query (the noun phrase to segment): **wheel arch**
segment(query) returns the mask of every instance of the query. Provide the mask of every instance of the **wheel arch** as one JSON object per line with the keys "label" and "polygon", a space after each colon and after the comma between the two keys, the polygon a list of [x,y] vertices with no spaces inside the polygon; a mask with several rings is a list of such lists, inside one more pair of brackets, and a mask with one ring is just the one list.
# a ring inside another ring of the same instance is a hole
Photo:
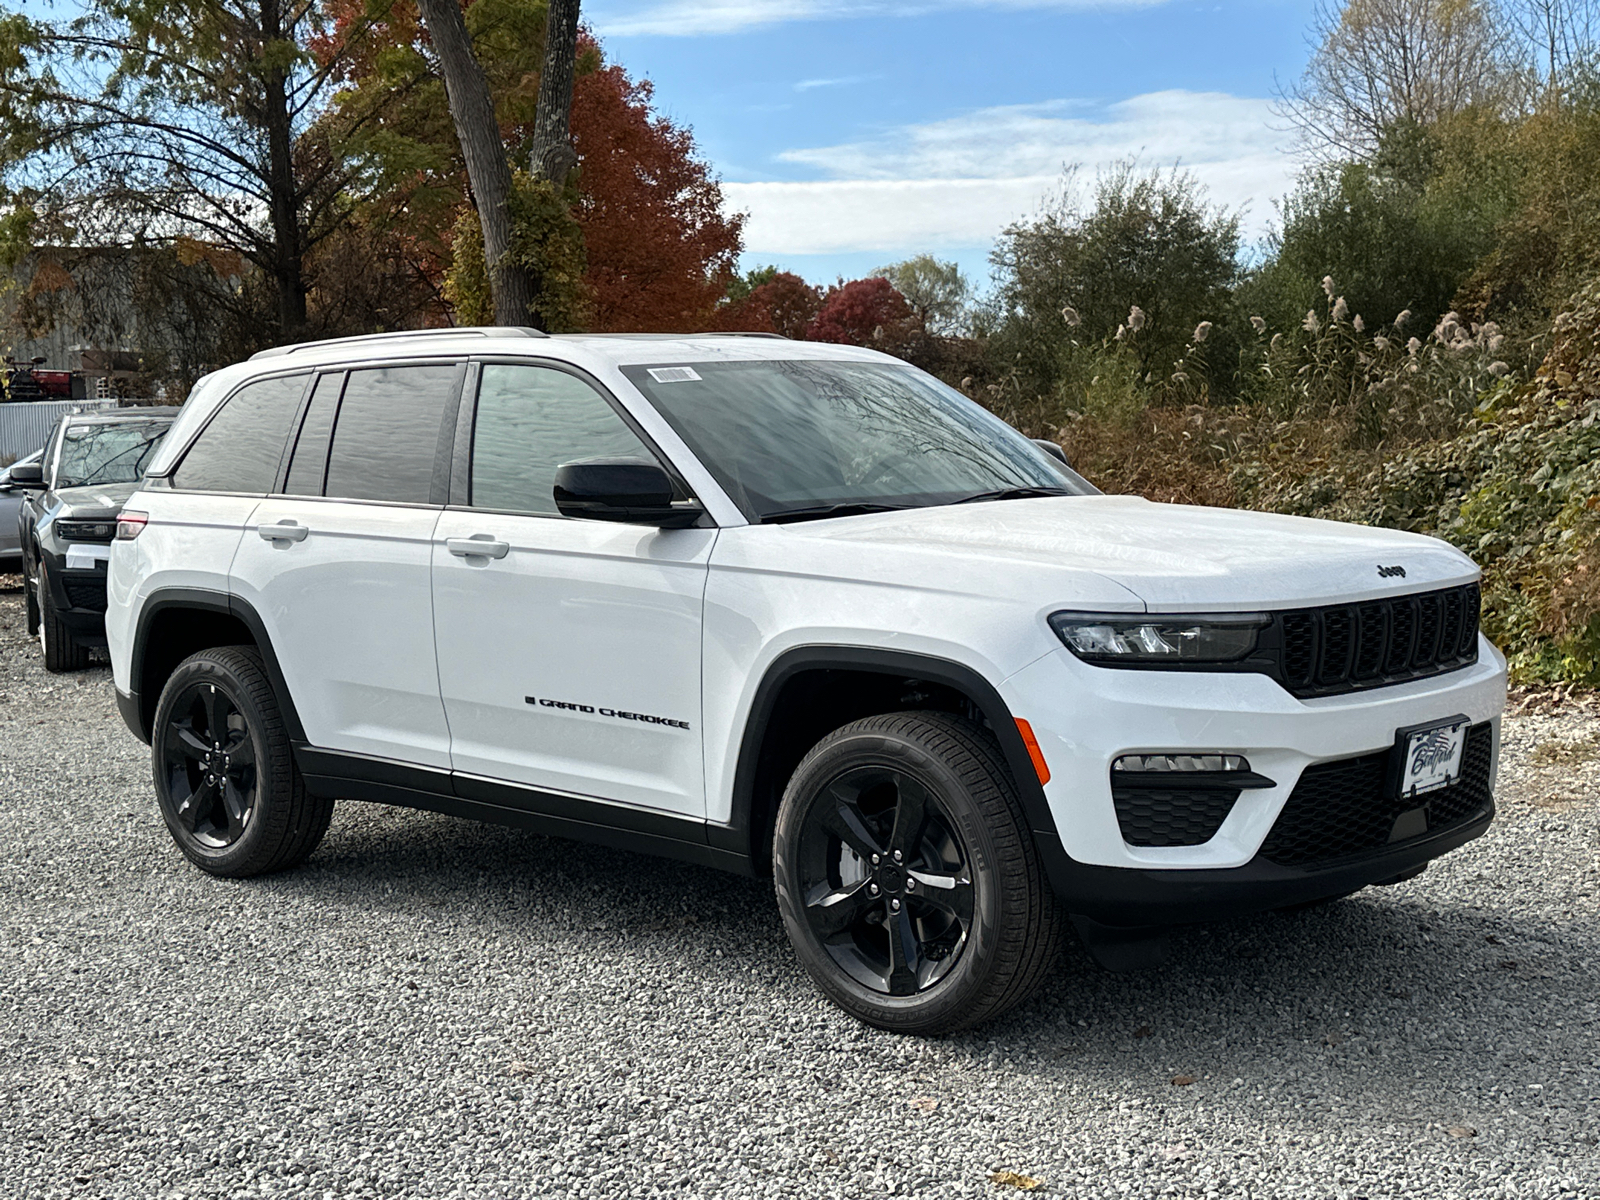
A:
{"label": "wheel arch", "polygon": [[960,712],[983,720],[993,730],[1017,787],[1032,834],[1056,841],[1056,825],[1012,712],[994,686],[977,671],[962,663],[930,655],[842,645],[811,645],[790,649],[770,663],[759,684],[740,738],[729,824],[708,826],[711,844],[745,856],[759,874],[770,868],[772,831],[783,788],[804,754],[827,733],[851,721],[884,712],[921,708]]}
{"label": "wheel arch", "polygon": [[134,733],[148,744],[161,691],[176,666],[193,653],[220,646],[250,645],[260,653],[292,741],[304,742],[305,735],[263,621],[250,603],[230,594],[206,589],[164,588],[151,593],[140,609],[130,660],[130,695],[124,705],[124,716]]}

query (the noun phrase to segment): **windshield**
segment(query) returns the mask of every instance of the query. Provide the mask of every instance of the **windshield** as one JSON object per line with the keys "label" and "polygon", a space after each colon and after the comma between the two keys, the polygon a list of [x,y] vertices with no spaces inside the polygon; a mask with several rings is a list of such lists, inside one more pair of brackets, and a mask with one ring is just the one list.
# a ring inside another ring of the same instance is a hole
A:
{"label": "windshield", "polygon": [[655,367],[623,367],[624,374],[647,396],[751,520],[776,520],[949,503],[1014,495],[1073,495],[1092,490],[1072,480],[1036,445],[975,403],[922,372],[905,365],[824,360],[715,362]]}
{"label": "windshield", "polygon": [[54,486],[58,489],[92,485],[105,485],[138,482],[170,424],[169,420],[89,423],[68,426],[63,433]]}

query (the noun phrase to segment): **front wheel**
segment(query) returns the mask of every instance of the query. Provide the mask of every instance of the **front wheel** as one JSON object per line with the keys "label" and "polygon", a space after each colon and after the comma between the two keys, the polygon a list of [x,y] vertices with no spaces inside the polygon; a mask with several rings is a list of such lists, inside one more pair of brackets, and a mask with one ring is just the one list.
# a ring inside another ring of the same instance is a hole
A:
{"label": "front wheel", "polygon": [[39,635],[41,622],[37,591],[35,586],[28,584],[25,578],[24,594],[25,598],[26,629],[29,637],[35,637]]}
{"label": "front wheel", "polygon": [[256,650],[245,646],[203,650],[180,663],[163,687],[153,723],[152,758],[158,804],[173,839],[191,862],[212,875],[240,878],[288,868],[301,863],[318,845],[329,826],[334,802],[308,793],[297,769],[278,701]]}
{"label": "front wheel", "polygon": [[976,723],[942,713],[908,712],[865,718],[833,732],[806,755],[785,791],[774,834],[774,873],[778,902],[790,940],[815,983],[841,1008],[870,1025],[898,1032],[934,1034],[958,1030],[992,1018],[1026,999],[1044,980],[1063,938],[1061,915],[1042,872],[1013,781],[992,735]]}
{"label": "front wheel", "polygon": [[38,586],[38,629],[46,670],[52,673],[62,673],[86,669],[89,663],[89,649],[74,642],[68,628],[58,615],[42,570]]}

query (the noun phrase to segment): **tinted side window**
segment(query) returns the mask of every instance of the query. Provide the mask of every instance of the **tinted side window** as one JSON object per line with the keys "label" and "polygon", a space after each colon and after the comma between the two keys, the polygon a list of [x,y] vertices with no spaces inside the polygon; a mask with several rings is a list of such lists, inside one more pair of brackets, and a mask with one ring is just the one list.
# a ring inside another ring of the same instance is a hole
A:
{"label": "tinted side window", "polygon": [[454,391],[458,369],[454,366],[416,366],[350,371],[336,419],[327,471],[325,494],[331,497],[422,503],[429,502],[442,421]]}
{"label": "tinted side window", "polygon": [[567,461],[603,456],[639,456],[654,461],[654,456],[602,396],[578,377],[553,369],[532,366],[485,364],[482,371],[474,425],[470,503],[478,507],[544,514],[558,513],[552,495],[556,467]]}
{"label": "tinted side window", "polygon": [[344,374],[338,373],[320,375],[316,384],[295,444],[284,490],[289,495],[322,496],[330,437]]}
{"label": "tinted side window", "polygon": [[245,386],[228,399],[187,452],[172,477],[175,486],[182,489],[255,493],[272,491],[287,437],[307,380],[305,374],[262,380]]}

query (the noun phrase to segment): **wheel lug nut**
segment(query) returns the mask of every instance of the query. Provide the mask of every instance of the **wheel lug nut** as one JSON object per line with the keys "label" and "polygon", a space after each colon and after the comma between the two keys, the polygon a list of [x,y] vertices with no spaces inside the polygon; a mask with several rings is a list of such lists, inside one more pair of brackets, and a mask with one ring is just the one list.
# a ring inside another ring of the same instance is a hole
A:
{"label": "wheel lug nut", "polygon": [[893,858],[897,863],[902,861],[902,852],[898,850],[893,852]]}
{"label": "wheel lug nut", "polygon": [[897,912],[900,910],[901,906],[900,900],[896,899],[891,901],[891,910]]}
{"label": "wheel lug nut", "polygon": [[880,856],[875,853],[871,855],[871,860],[874,865],[880,864]]}
{"label": "wheel lug nut", "polygon": [[878,895],[880,890],[879,886],[875,883],[869,884],[869,893],[872,895]]}
{"label": "wheel lug nut", "polygon": [[905,886],[907,890],[914,890],[916,883],[915,879],[908,878],[906,881]]}

